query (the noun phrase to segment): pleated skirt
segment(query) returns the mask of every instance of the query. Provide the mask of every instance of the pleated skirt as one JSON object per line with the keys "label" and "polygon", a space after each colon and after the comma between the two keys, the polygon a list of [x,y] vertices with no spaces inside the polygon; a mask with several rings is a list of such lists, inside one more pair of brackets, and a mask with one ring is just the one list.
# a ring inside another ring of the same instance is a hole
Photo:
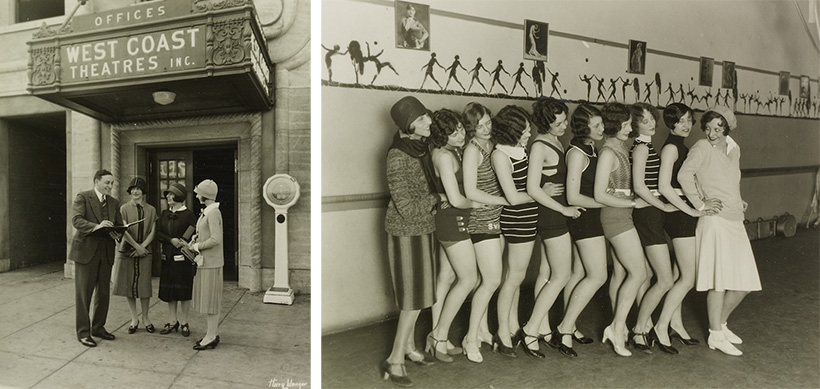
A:
{"label": "pleated skirt", "polygon": [[118,253],[115,263],[116,270],[114,272],[112,294],[114,295],[135,298],[147,298],[152,297],[152,286],[151,282],[152,272],[152,257],[150,254],[141,258],[133,258],[123,254]]}
{"label": "pleated skirt", "polygon": [[697,263],[696,284],[696,290],[701,291],[714,290],[719,292],[728,290],[743,291],[761,291],[761,284],[755,260],[745,227],[741,221],[728,220],[719,216],[704,216],[699,218],[696,230]]}
{"label": "pleated skirt", "polygon": [[221,307],[223,288],[223,270],[221,266],[218,268],[198,268],[193,283],[192,309],[204,314],[219,314]]}
{"label": "pleated skirt", "polygon": [[404,237],[388,235],[387,243],[388,247],[388,259],[396,304],[402,310],[418,310],[432,306],[435,302],[435,292],[436,266],[434,254],[432,234]]}

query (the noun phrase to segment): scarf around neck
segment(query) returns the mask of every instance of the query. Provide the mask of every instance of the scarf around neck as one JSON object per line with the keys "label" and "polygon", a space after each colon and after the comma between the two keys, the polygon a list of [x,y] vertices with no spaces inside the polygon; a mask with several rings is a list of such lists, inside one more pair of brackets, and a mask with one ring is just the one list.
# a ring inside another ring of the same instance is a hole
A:
{"label": "scarf around neck", "polygon": [[393,141],[389,149],[397,149],[420,161],[430,193],[435,193],[435,176],[434,169],[427,142],[420,140],[415,140],[408,137],[402,137],[398,131],[394,136]]}

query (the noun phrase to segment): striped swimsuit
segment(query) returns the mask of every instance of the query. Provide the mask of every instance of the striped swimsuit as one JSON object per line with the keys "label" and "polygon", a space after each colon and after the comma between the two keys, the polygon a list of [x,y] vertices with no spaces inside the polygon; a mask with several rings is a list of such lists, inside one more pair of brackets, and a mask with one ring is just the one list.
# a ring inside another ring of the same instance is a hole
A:
{"label": "striped swimsuit", "polygon": [[[502,205],[485,205],[483,208],[472,208],[468,224],[468,233],[472,235],[479,234],[493,234],[497,235],[501,233],[499,223],[499,216],[501,212]],[[482,160],[477,169],[477,181],[476,185],[477,189],[491,195],[501,196],[501,191],[495,174],[491,164],[490,155],[485,149],[472,138],[471,143],[477,147],[481,154]]]}
{"label": "striped swimsuit", "polygon": [[[538,208],[536,202],[529,202],[524,204],[504,206],[500,217],[501,231],[509,243],[523,243],[530,242],[535,240],[538,215]],[[508,151],[512,147],[497,146],[497,151],[502,152],[509,157],[512,164],[512,176],[517,192],[526,192],[528,157],[522,148],[523,157],[519,159],[512,157]]]}

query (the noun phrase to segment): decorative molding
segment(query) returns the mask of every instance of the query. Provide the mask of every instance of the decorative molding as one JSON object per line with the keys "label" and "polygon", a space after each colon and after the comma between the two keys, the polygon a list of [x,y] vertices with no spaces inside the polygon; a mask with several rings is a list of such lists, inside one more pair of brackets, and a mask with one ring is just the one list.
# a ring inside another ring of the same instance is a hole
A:
{"label": "decorative molding", "polygon": [[[239,265],[248,267],[257,270],[256,274],[261,275],[262,262],[261,257],[261,250],[262,186],[261,170],[262,166],[262,113],[250,113],[195,117],[165,120],[158,120],[139,122],[127,122],[111,124],[110,139],[111,158],[110,163],[112,174],[120,175],[121,167],[120,153],[121,145],[121,132],[127,132],[174,128],[189,128],[198,126],[243,123],[248,123],[249,128],[242,131],[239,135],[240,140],[249,140],[250,146],[247,156],[242,152],[241,145],[238,150],[241,159],[248,158],[249,171],[239,171],[238,174],[249,174],[252,189],[243,188],[239,190],[247,190],[250,198],[250,210],[249,215],[241,215],[241,207],[237,207],[241,224],[246,216],[252,232],[250,236],[239,236]],[[249,279],[246,285],[255,286],[261,285],[261,280]],[[241,251],[242,246],[250,248],[248,253]],[[244,195],[237,198],[240,202]]]}
{"label": "decorative molding", "polygon": [[60,59],[58,47],[52,46],[50,47],[44,47],[30,50],[29,71],[29,81],[32,86],[41,86],[50,85],[59,81]]}
{"label": "decorative molding", "polygon": [[247,4],[252,4],[251,0],[195,0],[192,5],[192,11],[195,13],[201,13],[228,8],[243,6]]}
{"label": "decorative molding", "polygon": [[73,32],[73,27],[70,19],[65,25],[59,26],[48,26],[44,21],[41,25],[38,31],[33,34],[33,38],[36,39],[53,37],[61,34],[65,34]]}
{"label": "decorative molding", "polygon": [[236,18],[225,20],[215,21],[212,27],[213,51],[210,56],[210,59],[214,65],[219,66],[231,65],[244,61],[248,56],[246,46],[250,46],[244,40],[249,39],[250,29],[249,21],[243,18]]}

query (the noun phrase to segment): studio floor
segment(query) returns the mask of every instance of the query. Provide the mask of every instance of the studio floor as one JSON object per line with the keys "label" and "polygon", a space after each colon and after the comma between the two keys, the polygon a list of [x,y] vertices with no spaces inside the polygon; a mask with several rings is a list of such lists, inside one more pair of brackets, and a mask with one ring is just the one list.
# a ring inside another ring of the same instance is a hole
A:
{"label": "studio floor", "polygon": [[[820,387],[820,231],[816,229],[799,229],[796,236],[789,238],[776,237],[752,242],[763,287],[761,292],[750,293],[730,318],[730,326],[743,340],[741,357],[732,357],[708,348],[706,341],[708,330],[704,293],[691,291],[682,305],[684,324],[691,336],[702,341],[698,346],[685,346],[675,342],[679,355],[669,355],[654,347],[652,356],[633,350],[633,357],[618,357],[610,346],[600,343],[602,331],[611,319],[606,285],[600,289],[578,320],[578,329],[596,341],[588,345],[573,345],[580,357],[571,360],[554,350],[541,347],[547,358],[539,360],[528,357],[519,349],[517,359],[492,353],[487,345],[482,346],[483,364],[472,363],[462,356],[456,356],[453,363],[436,362],[433,366],[421,367],[408,362],[407,371],[415,387],[450,388],[591,387],[712,387],[773,388]],[[324,336],[322,340],[322,386],[329,388],[368,387],[393,387],[391,383],[381,379],[377,366],[389,355],[396,324],[395,319],[365,327]],[[466,330],[468,308],[466,304],[459,313],[450,332],[450,339],[458,346]],[[431,317],[429,309],[423,310],[416,328],[416,345],[420,350],[431,327]],[[521,320],[529,313],[532,289],[522,291]],[[495,329],[494,298],[491,304],[490,328]],[[553,310],[551,314],[553,326],[560,317],[560,310]],[[634,323],[635,308],[628,323]]]}

